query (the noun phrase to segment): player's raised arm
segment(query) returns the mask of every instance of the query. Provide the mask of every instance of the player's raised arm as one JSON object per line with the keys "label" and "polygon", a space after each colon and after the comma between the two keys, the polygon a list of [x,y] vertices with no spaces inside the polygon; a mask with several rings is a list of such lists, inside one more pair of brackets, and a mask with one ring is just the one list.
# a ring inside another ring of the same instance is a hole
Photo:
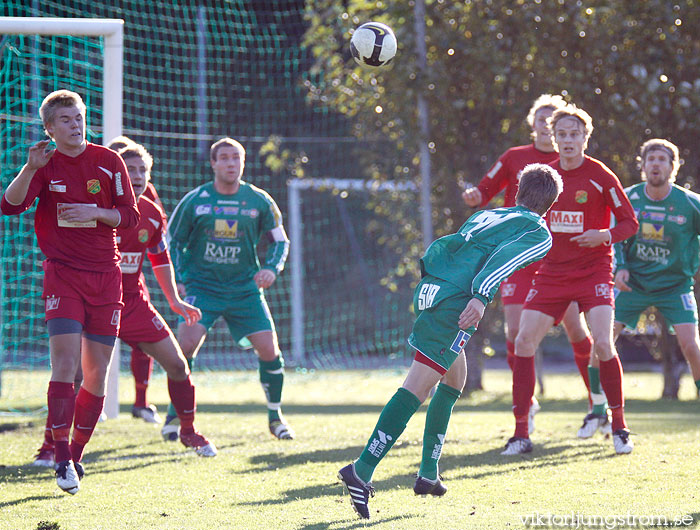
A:
{"label": "player's raised arm", "polygon": [[[40,192],[42,183],[37,179],[33,179],[37,171],[48,164],[56,149],[47,149],[50,140],[43,140],[35,144],[29,148],[27,162],[6,189],[3,197],[2,212],[5,214],[16,214],[26,210]],[[30,186],[33,191],[30,193]]]}

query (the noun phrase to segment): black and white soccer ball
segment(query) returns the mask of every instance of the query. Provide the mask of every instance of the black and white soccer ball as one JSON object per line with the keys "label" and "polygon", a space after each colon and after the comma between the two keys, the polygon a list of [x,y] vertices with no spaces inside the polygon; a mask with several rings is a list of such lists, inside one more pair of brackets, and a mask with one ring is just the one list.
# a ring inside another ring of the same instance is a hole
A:
{"label": "black and white soccer ball", "polygon": [[385,24],[377,22],[368,22],[356,28],[351,38],[350,45],[351,52],[353,57],[358,64],[371,67],[380,67],[389,63],[395,56],[397,49],[397,41],[393,31],[390,27]]}

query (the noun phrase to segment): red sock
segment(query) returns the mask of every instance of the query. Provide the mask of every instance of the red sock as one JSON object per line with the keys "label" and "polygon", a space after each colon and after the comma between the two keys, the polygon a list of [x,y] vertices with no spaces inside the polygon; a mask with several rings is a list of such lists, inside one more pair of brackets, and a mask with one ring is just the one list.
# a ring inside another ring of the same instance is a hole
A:
{"label": "red sock", "polygon": [[602,388],[607,398],[609,406],[612,412],[612,427],[613,431],[627,428],[624,416],[624,400],[622,382],[623,376],[622,367],[618,356],[616,354],[612,359],[600,362],[600,380]]}
{"label": "red sock", "polygon": [[196,410],[195,388],[191,381],[190,375],[183,381],[175,381],[168,377],[168,387],[170,398],[180,420],[181,432],[187,434],[194,432],[193,424]]}
{"label": "red sock", "polygon": [[514,343],[508,340],[506,340],[507,356],[507,362],[511,370],[512,372],[514,368],[515,356],[515,348]]}
{"label": "red sock", "polygon": [[75,410],[73,434],[70,449],[73,461],[77,463],[81,461],[85,445],[87,444],[94,430],[103,409],[104,401],[104,396],[97,396],[84,389],[82,386],[75,401]]}
{"label": "red sock", "polygon": [[69,447],[69,440],[70,432],[75,406],[75,396],[73,383],[67,383],[50,381],[47,395],[48,411],[48,416],[51,422],[52,437],[54,442],[55,452],[55,461],[60,462],[71,459],[71,455]]}
{"label": "red sock", "polygon": [[46,450],[54,448],[54,442],[51,425],[51,417],[47,413],[47,417],[44,434],[44,440],[40,450]]}
{"label": "red sock", "polygon": [[153,368],[153,359],[144,353],[140,349],[133,347],[131,354],[131,370],[134,377],[135,385],[135,399],[134,406],[139,407],[145,407],[148,405],[146,397],[146,394]]}
{"label": "red sock", "polygon": [[593,407],[590,391],[590,385],[588,369],[588,365],[590,364],[590,360],[593,342],[591,336],[587,336],[582,340],[572,344],[575,362],[588,392],[589,409]]}
{"label": "red sock", "polygon": [[513,412],[515,417],[516,425],[514,436],[524,438],[529,438],[528,425],[528,414],[534,393],[536,380],[535,373],[535,366],[534,357],[524,357],[516,356],[513,371]]}

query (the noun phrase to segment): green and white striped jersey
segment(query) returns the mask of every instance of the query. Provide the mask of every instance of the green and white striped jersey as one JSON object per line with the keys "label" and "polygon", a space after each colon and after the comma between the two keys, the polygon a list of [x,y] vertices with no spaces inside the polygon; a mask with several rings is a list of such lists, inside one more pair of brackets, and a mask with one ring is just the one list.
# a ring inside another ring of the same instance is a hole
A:
{"label": "green and white striped jersey", "polygon": [[480,299],[485,305],[492,300],[501,282],[506,279],[517,270],[543,258],[552,247],[552,236],[543,218],[537,214],[522,206],[480,211],[470,217],[457,233],[442,237],[432,243],[421,260],[422,269],[426,273],[450,282],[468,294]]}
{"label": "green and white striped jersey", "polygon": [[636,235],[620,243],[614,244],[616,269],[627,269],[630,273],[629,286],[636,290],[645,293],[654,293],[666,290],[689,290],[694,282],[694,277],[699,265],[700,195],[673,184],[669,195],[662,200],[656,201],[649,198],[645,191],[646,183],[642,182],[625,189],[639,221],[639,229]]}
{"label": "green and white striped jersey", "polygon": [[168,227],[168,234],[172,258],[178,282],[220,295],[234,290],[238,293],[258,291],[253,278],[261,268],[256,249],[262,234],[268,234],[269,243],[264,266],[278,274],[283,270],[290,245],[283,227],[281,213],[272,197],[262,189],[242,181],[238,192],[229,196],[216,192],[213,182],[199,186],[185,195],[172,214]]}

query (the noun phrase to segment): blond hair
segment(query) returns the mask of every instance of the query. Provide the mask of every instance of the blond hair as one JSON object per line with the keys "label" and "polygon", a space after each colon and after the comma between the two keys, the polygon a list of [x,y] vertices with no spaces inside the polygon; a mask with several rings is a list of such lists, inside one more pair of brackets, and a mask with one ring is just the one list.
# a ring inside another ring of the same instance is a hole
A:
{"label": "blond hair", "polygon": [[56,112],[59,107],[67,107],[76,106],[85,118],[86,114],[86,106],[81,97],[78,93],[65,89],[61,89],[48,94],[44,99],[40,107],[39,112],[46,134],[50,137],[47,127],[53,120]]}
{"label": "blond hair", "polygon": [[542,94],[534,101],[527,115],[527,122],[530,127],[534,127],[535,116],[538,111],[545,108],[552,109],[553,111],[566,106],[566,102],[561,95]]}
{"label": "blond hair", "polygon": [[116,152],[117,152],[126,147],[136,144],[136,142],[126,136],[122,135],[114,138],[106,145],[108,148]]}
{"label": "blond hair", "polygon": [[148,172],[150,172],[153,166],[153,158],[151,154],[147,151],[145,147],[140,144],[133,142],[118,150],[118,154],[124,159],[132,157],[140,157],[144,162],[146,166]]}

